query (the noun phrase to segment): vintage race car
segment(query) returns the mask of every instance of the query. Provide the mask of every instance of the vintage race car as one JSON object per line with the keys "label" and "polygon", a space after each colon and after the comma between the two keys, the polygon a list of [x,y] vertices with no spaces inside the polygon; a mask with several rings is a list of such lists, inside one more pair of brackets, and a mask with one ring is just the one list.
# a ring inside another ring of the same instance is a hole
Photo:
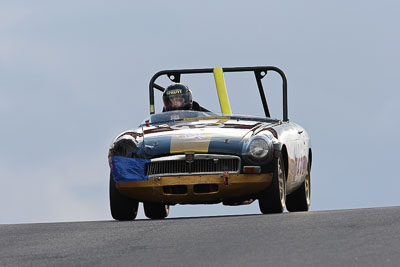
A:
{"label": "vintage race car", "polygon": [[[108,156],[110,168],[110,205],[112,217],[117,220],[133,220],[137,214],[139,202],[143,202],[145,216],[151,219],[161,219],[168,216],[170,205],[181,204],[207,204],[222,203],[226,205],[243,205],[258,200],[261,213],[281,213],[286,209],[290,211],[308,211],[310,204],[310,177],[312,154],[310,138],[304,128],[288,120],[287,93],[287,84],[285,74],[278,68],[269,66],[253,67],[165,70],[159,72],[152,77],[149,87],[150,99],[150,115],[137,129],[126,131],[117,136],[110,147]],[[187,110],[168,111],[155,114],[154,101],[154,89],[164,91],[164,88],[156,83],[157,78],[165,75],[173,82],[178,83],[183,74],[208,73],[214,74],[222,113]],[[265,117],[235,115],[231,113],[223,72],[254,72],[265,114]],[[271,119],[261,79],[266,76],[267,72],[277,72],[283,80],[283,119]]]}

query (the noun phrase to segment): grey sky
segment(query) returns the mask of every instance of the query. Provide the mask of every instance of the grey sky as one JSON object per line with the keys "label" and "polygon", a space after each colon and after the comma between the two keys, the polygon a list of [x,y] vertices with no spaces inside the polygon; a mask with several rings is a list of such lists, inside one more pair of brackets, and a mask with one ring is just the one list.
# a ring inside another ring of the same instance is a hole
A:
{"label": "grey sky", "polygon": [[[123,130],[135,128],[148,114],[148,81],[160,69],[270,65],[278,66],[287,73],[289,94],[289,118],[305,127],[311,136],[313,145],[312,192],[312,210],[336,209],[400,205],[397,165],[400,128],[399,86],[400,38],[400,4],[396,1],[332,1],[328,3],[317,1],[199,1],[193,4],[186,1],[112,1],[21,1],[3,1],[0,5],[0,162],[0,223],[13,223],[110,219],[108,203],[108,179],[107,150],[113,138]],[[229,214],[258,213],[258,204],[236,207],[212,206],[172,206],[170,216],[191,216]],[[234,112],[260,113],[259,99],[243,96],[248,80],[225,76]],[[193,79],[190,84],[198,101],[205,107],[217,107],[213,85],[208,81]],[[273,115],[280,116],[280,95],[272,92]],[[276,77],[272,77],[269,88],[281,89]]]}

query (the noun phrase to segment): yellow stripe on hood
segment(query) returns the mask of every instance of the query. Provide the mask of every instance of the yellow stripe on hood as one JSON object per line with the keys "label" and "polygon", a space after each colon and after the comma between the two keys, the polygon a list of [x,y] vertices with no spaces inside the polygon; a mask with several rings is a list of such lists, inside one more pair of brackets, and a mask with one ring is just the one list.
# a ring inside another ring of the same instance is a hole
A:
{"label": "yellow stripe on hood", "polygon": [[204,153],[208,153],[209,146],[212,136],[213,135],[205,134],[191,134],[187,133],[189,134],[181,134],[172,136],[171,141],[170,148],[170,152],[171,154],[175,154],[189,152]]}

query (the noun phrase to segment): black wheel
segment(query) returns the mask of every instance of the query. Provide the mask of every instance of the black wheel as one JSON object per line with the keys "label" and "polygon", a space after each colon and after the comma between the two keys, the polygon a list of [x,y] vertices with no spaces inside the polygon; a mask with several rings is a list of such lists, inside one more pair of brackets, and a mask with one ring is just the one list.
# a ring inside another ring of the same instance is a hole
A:
{"label": "black wheel", "polygon": [[304,211],[308,211],[310,206],[310,198],[311,190],[310,173],[311,169],[310,167],[310,163],[308,163],[308,173],[304,181],[300,187],[300,188],[286,197],[286,206],[288,211],[293,212]]}
{"label": "black wheel", "polygon": [[260,211],[264,214],[277,213],[282,213],[285,208],[286,186],[286,179],[284,163],[282,156],[276,160],[275,170],[273,174],[272,183],[266,190],[262,192],[258,200],[259,202]]}
{"label": "black wheel", "polygon": [[114,180],[111,174],[110,175],[109,194],[111,214],[114,219],[121,221],[133,220],[136,218],[138,210],[138,201],[134,200],[123,195],[119,192],[115,186]]}
{"label": "black wheel", "polygon": [[144,202],[143,204],[145,216],[149,218],[150,219],[163,219],[168,216],[169,212],[169,205],[164,205],[166,204],[160,203]]}

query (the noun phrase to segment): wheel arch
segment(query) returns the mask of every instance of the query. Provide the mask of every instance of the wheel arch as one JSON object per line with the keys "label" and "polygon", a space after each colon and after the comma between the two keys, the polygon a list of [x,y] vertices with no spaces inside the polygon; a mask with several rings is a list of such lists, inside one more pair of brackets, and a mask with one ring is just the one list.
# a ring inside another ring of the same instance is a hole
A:
{"label": "wheel arch", "polygon": [[288,162],[288,154],[287,149],[285,145],[283,145],[281,150],[281,154],[283,159],[284,165],[285,173],[286,181],[288,177],[288,167],[289,169]]}

